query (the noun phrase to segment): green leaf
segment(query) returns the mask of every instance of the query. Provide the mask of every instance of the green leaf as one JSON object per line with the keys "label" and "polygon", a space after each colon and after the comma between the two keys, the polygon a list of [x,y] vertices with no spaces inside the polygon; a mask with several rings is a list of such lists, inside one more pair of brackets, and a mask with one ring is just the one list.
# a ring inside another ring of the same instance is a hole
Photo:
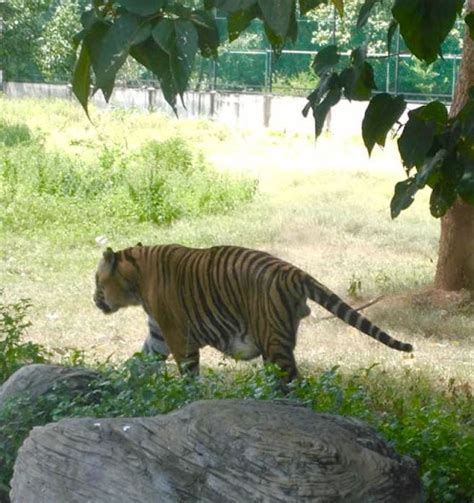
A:
{"label": "green leaf", "polygon": [[398,27],[398,22],[394,19],[392,19],[388,28],[387,33],[387,51],[390,55],[391,51],[391,48],[393,36],[395,33]]}
{"label": "green leaf", "polygon": [[469,158],[474,159],[474,85],[469,91],[469,98],[455,118],[453,127],[456,127],[460,134],[459,143],[459,149],[463,154]]}
{"label": "green leaf", "polygon": [[464,19],[469,29],[470,38],[473,40],[474,40],[474,12],[471,12],[467,14]]}
{"label": "green leaf", "polygon": [[152,31],[152,35],[154,39],[158,44],[164,52],[165,51],[168,55],[173,54],[176,50],[176,34],[174,20],[166,18],[161,20],[160,22],[156,24]]}
{"label": "green leaf", "polygon": [[176,56],[171,58],[171,67],[178,89],[181,95],[185,92],[191,74],[194,67],[195,56],[198,48],[198,33],[195,27],[191,21],[181,20],[175,20],[176,42]]}
{"label": "green leaf", "polygon": [[188,7],[185,6],[178,2],[172,2],[166,4],[166,11],[168,14],[172,14],[179,18],[189,20],[192,13],[192,10]]}
{"label": "green leaf", "polygon": [[403,163],[406,168],[410,169],[414,166],[421,166],[433,143],[435,132],[435,123],[421,120],[415,117],[411,117],[406,124],[403,130],[402,134],[398,140],[398,147]]}
{"label": "green leaf", "polygon": [[344,14],[344,0],[331,0],[334,5],[338,11],[339,15],[342,17]]}
{"label": "green leaf", "polygon": [[173,78],[175,82],[176,88],[181,96],[186,90],[190,75],[194,66],[195,55],[198,47],[198,33],[192,21],[177,19],[164,19],[153,28],[152,33],[154,39],[164,52],[168,53],[170,67]]}
{"label": "green leaf", "polygon": [[446,126],[448,119],[448,112],[446,106],[437,100],[431,102],[426,105],[420,107],[409,112],[409,117],[414,117],[420,120],[427,121],[431,121],[440,126]]}
{"label": "green leaf", "polygon": [[[110,25],[101,21],[97,21],[87,30],[82,43],[87,47],[93,69],[96,76],[96,83],[97,83],[97,72],[101,70],[102,61],[100,57],[105,37],[110,29]],[[113,88],[114,78],[109,81],[100,83],[105,87],[105,92],[109,97]],[[101,87],[96,84],[96,87]]]}
{"label": "green leaf", "polygon": [[333,67],[339,63],[340,57],[337,51],[337,45],[331,45],[322,49],[317,53],[311,66],[317,75],[320,76],[330,71]]}
{"label": "green leaf", "polygon": [[239,37],[242,32],[250,25],[251,21],[259,15],[260,11],[259,7],[255,4],[250,8],[248,9],[231,12],[227,17],[228,35],[230,43],[231,42]]}
{"label": "green leaf", "polygon": [[331,107],[338,103],[341,97],[341,87],[337,73],[331,73],[322,77],[317,88],[307,97],[308,102],[302,111],[303,116],[306,117],[311,107],[315,121],[315,134],[316,138],[321,134],[326,117]]}
{"label": "green leaf", "polygon": [[351,58],[351,64],[354,66],[359,67],[363,65],[366,60],[367,52],[367,48],[366,44],[362,44],[364,45],[359,46],[353,50],[352,49],[350,60]]}
{"label": "green leaf", "polygon": [[461,11],[463,6],[464,0],[395,0],[392,10],[393,15],[400,25],[400,32],[404,39],[407,46],[416,57],[428,63],[431,63],[436,60],[442,43],[454,25],[457,16]]}
{"label": "green leaf", "polygon": [[97,21],[100,21],[96,14],[94,10],[87,10],[82,13],[81,18],[81,24],[85,30],[89,30]]}
{"label": "green leaf", "polygon": [[298,26],[297,13],[296,8],[293,8],[291,13],[290,22],[287,34],[287,38],[288,38],[294,43],[296,43],[298,36]]}
{"label": "green leaf", "polygon": [[472,161],[465,165],[464,173],[459,183],[458,187],[458,191],[459,195],[463,200],[469,204],[474,205],[474,163]]}
{"label": "green leaf", "polygon": [[330,90],[335,89],[341,89],[338,73],[333,72],[332,74],[326,74],[321,78],[317,87],[307,98],[308,102],[305,106],[302,111],[303,116],[306,117],[308,113],[310,108],[314,108],[320,103],[323,98]]}
{"label": "green leaf", "polygon": [[130,55],[137,61],[155,74],[159,80],[164,97],[176,114],[177,113],[176,104],[176,98],[178,94],[178,90],[170,68],[170,59],[168,54],[162,50],[160,46],[151,38],[150,38],[140,44],[134,45],[130,50]]}
{"label": "green leaf", "polygon": [[74,94],[82,106],[87,116],[89,117],[88,110],[88,100],[90,92],[91,77],[90,73],[91,63],[88,47],[83,44],[78,58],[75,65],[72,81],[72,89]]}
{"label": "green leaf", "polygon": [[413,177],[412,177],[400,182],[395,185],[395,190],[390,204],[391,212],[391,218],[393,219],[397,217],[403,210],[408,208],[412,204],[414,200],[414,196],[418,190],[418,187]]}
{"label": "green leaf", "polygon": [[433,188],[430,199],[430,211],[432,215],[437,218],[442,217],[453,204],[455,202],[457,195],[455,188],[450,184],[440,182]]}
{"label": "green leaf", "polygon": [[119,0],[120,5],[126,8],[130,12],[142,16],[149,16],[155,14],[161,10],[165,5],[165,0]]}
{"label": "green leaf", "polygon": [[301,15],[304,15],[309,11],[313,9],[322,4],[325,4],[327,0],[299,0],[300,11]]}
{"label": "green leaf", "polygon": [[419,189],[423,189],[425,185],[429,185],[430,187],[434,187],[437,183],[440,177],[440,170],[446,160],[448,153],[448,151],[444,149],[440,149],[433,157],[426,158],[421,168],[415,176],[416,183]]}
{"label": "green leaf", "polygon": [[336,105],[340,101],[341,95],[341,90],[336,88],[330,90],[320,104],[313,108],[313,114],[315,121],[315,133],[316,139],[322,133],[323,127],[328,113],[332,106]]}
{"label": "green leaf", "polygon": [[256,4],[257,0],[215,0],[214,4],[215,8],[221,11],[228,13],[235,12],[241,10],[246,10],[252,7]]}
{"label": "green leaf", "polygon": [[356,67],[346,68],[340,75],[340,79],[344,88],[344,94],[346,98],[350,100],[363,101],[370,99],[373,90],[377,89],[374,77],[374,72],[372,67],[368,62],[364,62],[361,67]]}
{"label": "green leaf", "polygon": [[360,8],[358,16],[356,25],[359,29],[366,25],[370,16],[372,10],[375,4],[381,1],[382,0],[365,0],[364,4]]}
{"label": "green leaf", "polygon": [[295,7],[293,0],[258,0],[258,4],[262,12],[265,21],[271,29],[280,39],[285,40],[289,30],[290,20]]}
{"label": "green leaf", "polygon": [[[114,22],[106,31],[100,39],[96,41],[95,48],[90,46],[90,41],[88,34],[84,40],[88,44],[96,79],[96,87],[102,90],[102,91],[107,102],[110,98],[115,80],[116,74],[127,58],[130,48],[136,42],[142,42],[144,28],[137,16],[128,13],[120,16]],[[99,54],[94,58],[95,51]]]}
{"label": "green leaf", "polygon": [[203,10],[197,10],[192,13],[190,20],[193,22],[198,34],[198,45],[202,56],[207,57],[217,57],[220,40],[217,24],[214,16]]}
{"label": "green leaf", "polygon": [[391,128],[400,117],[406,108],[406,103],[402,95],[394,97],[386,93],[381,93],[372,98],[366,110],[362,124],[362,132],[364,143],[370,155],[373,148],[376,143],[384,147],[386,137]]}

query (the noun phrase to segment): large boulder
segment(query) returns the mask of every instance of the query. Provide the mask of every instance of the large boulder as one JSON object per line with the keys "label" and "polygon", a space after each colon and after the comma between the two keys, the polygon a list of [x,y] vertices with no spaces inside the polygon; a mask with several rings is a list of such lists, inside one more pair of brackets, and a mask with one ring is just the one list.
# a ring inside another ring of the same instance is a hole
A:
{"label": "large boulder", "polygon": [[4,383],[0,387],[0,409],[10,399],[28,396],[33,400],[51,391],[56,387],[61,386],[62,391],[68,391],[73,395],[86,389],[90,381],[98,378],[99,374],[91,370],[82,368],[71,368],[57,365],[35,364],[31,364],[23,367],[18,370]]}
{"label": "large boulder", "polygon": [[[85,391],[92,380],[99,378],[99,374],[89,369],[77,368],[70,368],[57,365],[33,364],[22,367],[0,386],[0,411],[4,410],[8,403],[17,399],[21,399],[23,404],[25,398],[34,405],[39,398],[55,390],[60,390],[64,397],[73,397]],[[9,420],[13,420],[14,424],[23,423],[23,411],[20,402],[13,402]],[[12,441],[2,427],[2,419],[0,419],[0,445],[12,447],[16,440]],[[3,451],[0,455],[0,472],[5,479],[5,473],[1,471],[12,469],[4,465],[12,454],[11,450],[7,452]],[[0,503],[6,503],[10,501],[8,496],[9,488],[0,482]]]}
{"label": "large boulder", "polygon": [[400,502],[407,503],[423,501],[421,484],[414,461],[396,454],[372,428],[355,419],[316,413],[307,408],[288,403],[228,400],[196,402],[170,414],[152,418],[114,419],[70,419],[35,428],[20,449],[15,466],[11,495],[13,503],[60,503],[245,502]]}

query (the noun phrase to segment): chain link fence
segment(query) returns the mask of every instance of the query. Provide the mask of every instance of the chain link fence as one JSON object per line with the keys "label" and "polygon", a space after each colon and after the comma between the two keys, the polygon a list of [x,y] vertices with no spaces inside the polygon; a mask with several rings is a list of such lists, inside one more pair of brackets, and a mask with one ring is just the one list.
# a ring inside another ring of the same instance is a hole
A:
{"label": "chain link fence", "polygon": [[[337,27],[340,21],[333,10],[333,15],[324,20],[326,31],[324,43],[314,41],[314,34],[324,28],[320,21],[303,18],[298,19],[299,35],[297,42],[289,49],[284,50],[276,57],[268,45],[261,20],[254,20],[246,31],[234,42],[224,44],[216,61],[197,56],[195,69],[190,82],[190,90],[205,91],[258,93],[291,96],[307,96],[317,85],[317,78],[311,68],[311,64],[318,50],[324,45],[332,43],[347,49],[354,40],[339,41]],[[369,53],[368,58],[373,67],[378,91],[404,95],[408,101],[422,102],[437,99],[448,103],[452,100],[461,56],[460,51],[447,53],[430,66],[426,66],[408,53],[398,32],[394,37],[392,55],[385,52]],[[23,76],[13,69],[21,66],[8,58],[0,66],[0,90],[2,83],[2,74],[7,81],[65,83],[63,79],[39,73],[37,64],[28,65],[33,69]],[[117,78],[117,83],[130,87],[159,86],[156,77],[129,58]],[[222,41],[228,39],[225,17],[216,17]],[[350,51],[341,52],[341,65],[347,64],[350,57]],[[451,41],[447,48],[460,48],[460,43]],[[379,40],[376,45],[380,48],[386,45]],[[23,67],[28,66],[26,61],[22,61]],[[0,31],[2,25],[0,13]]]}

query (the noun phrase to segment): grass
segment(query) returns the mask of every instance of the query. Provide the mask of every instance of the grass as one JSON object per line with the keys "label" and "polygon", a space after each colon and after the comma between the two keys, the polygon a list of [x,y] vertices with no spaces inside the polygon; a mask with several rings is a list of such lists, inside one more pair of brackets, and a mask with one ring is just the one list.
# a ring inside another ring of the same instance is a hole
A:
{"label": "grass", "polygon": [[[292,397],[318,410],[355,415],[372,423],[403,451],[418,459],[431,501],[469,501],[472,480],[467,472],[472,446],[473,308],[471,299],[462,296],[435,301],[428,294],[435,269],[439,223],[429,216],[426,194],[419,194],[414,205],[393,222],[388,213],[394,183],[404,177],[392,142],[368,159],[359,139],[324,136],[315,147],[310,137],[277,131],[234,131],[204,120],[178,121],[156,115],[116,110],[106,113],[92,110],[93,124],[86,120],[80,108],[62,101],[8,100],[0,97],[0,198],[2,206],[0,234],[0,283],[4,289],[4,304],[10,312],[20,298],[29,298],[32,325],[25,328],[23,338],[50,357],[99,366],[105,375],[99,402],[91,401],[92,394],[70,402],[59,394],[38,405],[26,405],[23,428],[11,421],[19,431],[8,433],[17,446],[31,426],[71,415],[127,415],[166,412],[198,398],[246,397],[275,399],[275,371],[263,368],[260,363],[229,362],[211,348],[202,350],[203,376],[198,382],[178,378],[172,364],[156,374],[154,363],[129,358],[141,347],[146,333],[145,315],[136,308],[105,317],[92,305],[93,274],[104,245],[121,248],[140,241],[146,244],[177,242],[193,246],[235,244],[265,249],[302,267],[356,306],[380,295],[384,298],[366,311],[369,317],[397,338],[416,345],[413,357],[394,352],[335,320],[320,320],[328,314],[313,304],[314,316],[302,322],[295,356],[305,378],[292,390]],[[4,376],[15,368],[16,356],[5,364]],[[17,339],[12,346],[19,352],[23,345]],[[21,362],[30,361],[36,350],[27,354]]]}

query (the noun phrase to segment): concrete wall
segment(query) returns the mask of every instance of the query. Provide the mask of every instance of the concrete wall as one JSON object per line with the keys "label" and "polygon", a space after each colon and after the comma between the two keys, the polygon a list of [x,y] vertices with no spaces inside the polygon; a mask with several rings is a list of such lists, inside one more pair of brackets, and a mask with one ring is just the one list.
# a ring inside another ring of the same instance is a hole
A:
{"label": "concrete wall", "polygon": [[[184,96],[185,109],[178,98],[178,117],[207,117],[232,127],[244,128],[267,127],[278,130],[314,134],[314,122],[311,111],[305,119],[300,112],[306,103],[305,98],[236,93],[206,92],[189,91]],[[110,103],[106,104],[100,92],[93,97],[92,102],[100,108],[129,108],[161,112],[173,116],[173,112],[164,99],[161,92],[152,88],[122,88],[118,87],[114,90]],[[367,103],[349,103],[343,99],[331,112],[327,125],[330,131],[336,134],[347,136],[360,134],[360,126]],[[74,99],[69,85],[5,82],[4,87],[6,95],[11,98],[30,97],[43,98],[41,97]]]}

